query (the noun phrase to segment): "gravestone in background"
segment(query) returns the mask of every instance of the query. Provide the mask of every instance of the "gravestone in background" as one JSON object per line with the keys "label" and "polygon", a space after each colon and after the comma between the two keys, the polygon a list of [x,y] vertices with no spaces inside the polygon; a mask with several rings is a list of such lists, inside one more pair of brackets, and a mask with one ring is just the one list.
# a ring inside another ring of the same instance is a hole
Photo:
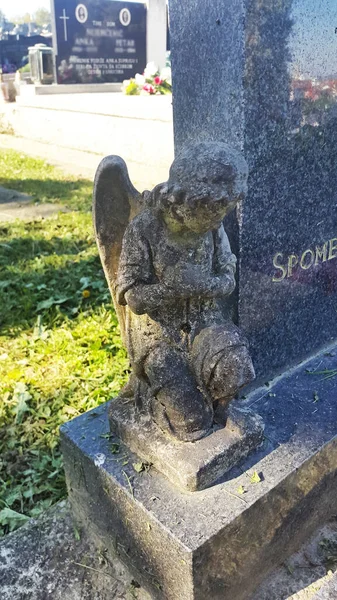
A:
{"label": "gravestone in background", "polygon": [[52,39],[37,35],[32,37],[20,36],[18,38],[15,36],[11,36],[7,39],[0,40],[0,64],[3,73],[7,73],[8,66],[12,66],[11,73],[23,66],[23,62],[28,60],[28,48],[37,44],[44,44],[50,47]]}
{"label": "gravestone in background", "polygon": [[249,338],[257,376],[260,380],[283,370],[337,339],[336,303],[337,299],[337,49],[337,0],[228,0],[214,0],[210,5],[200,0],[170,0],[170,16],[174,94],[173,101],[176,152],[190,142],[212,139],[227,141],[243,149],[250,168],[249,193],[232,226],[232,247],[239,256],[238,291],[235,305],[236,319]]}
{"label": "gravestone in background", "polygon": [[138,72],[142,73],[146,65],[146,7],[144,3],[125,2],[105,0],[85,0],[81,3],[77,0],[54,0],[53,4],[54,36],[54,46],[56,61],[57,80],[59,84],[120,82],[133,76]]}

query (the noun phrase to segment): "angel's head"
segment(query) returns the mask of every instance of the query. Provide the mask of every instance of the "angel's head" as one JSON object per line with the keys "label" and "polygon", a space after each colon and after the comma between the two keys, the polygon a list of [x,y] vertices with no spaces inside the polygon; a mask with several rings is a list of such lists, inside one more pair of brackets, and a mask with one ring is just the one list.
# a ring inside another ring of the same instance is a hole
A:
{"label": "angel's head", "polygon": [[187,148],[175,159],[171,167],[168,183],[158,185],[152,192],[152,202],[155,207],[160,210],[166,223],[170,229],[178,231],[187,230],[201,234],[218,228],[227,214],[233,210],[239,201],[243,199],[247,188],[248,167],[241,153],[224,143],[210,142],[204,142]]}

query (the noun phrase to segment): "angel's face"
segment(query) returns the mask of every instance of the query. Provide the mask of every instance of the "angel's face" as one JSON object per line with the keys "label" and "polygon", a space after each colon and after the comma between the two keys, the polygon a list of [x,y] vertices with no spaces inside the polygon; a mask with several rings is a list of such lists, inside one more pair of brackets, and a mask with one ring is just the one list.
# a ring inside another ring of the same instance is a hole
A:
{"label": "angel's face", "polygon": [[229,202],[227,197],[216,200],[208,198],[192,199],[181,204],[172,203],[166,211],[165,220],[170,229],[174,231],[182,230],[189,231],[196,234],[204,234],[210,231],[218,229],[221,225],[224,218],[235,206],[238,201]]}

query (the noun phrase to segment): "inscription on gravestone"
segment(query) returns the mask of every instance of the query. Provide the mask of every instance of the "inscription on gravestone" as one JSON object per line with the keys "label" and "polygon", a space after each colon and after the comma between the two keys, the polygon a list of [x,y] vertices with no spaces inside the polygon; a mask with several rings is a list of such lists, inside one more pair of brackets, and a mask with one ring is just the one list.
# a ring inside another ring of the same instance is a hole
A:
{"label": "inscription on gravestone", "polygon": [[174,57],[173,68],[175,133],[176,151],[200,138],[225,140],[242,149],[249,165],[249,193],[239,210],[231,233],[227,222],[232,246],[239,259],[237,296],[234,308],[237,323],[248,336],[258,380],[279,372],[337,339],[336,303],[337,299],[337,151],[337,37],[335,33],[337,18],[337,0],[247,0],[243,2],[214,0],[211,7],[195,1],[193,14],[190,3],[170,0],[171,45]]}
{"label": "inscription on gravestone", "polygon": [[54,0],[54,46],[56,58],[57,80],[59,84],[76,83],[93,83],[120,82],[133,76],[138,72],[143,72],[146,65],[146,7],[144,3],[125,2],[106,0],[85,0],[82,4],[76,0]]}
{"label": "inscription on gravestone", "polygon": [[257,4],[249,2],[248,25],[246,36],[247,58],[245,74],[246,92],[246,122],[245,153],[250,165],[250,193],[243,212],[241,259],[241,287],[239,297],[239,321],[254,344],[258,371],[262,373],[280,370],[296,362],[337,338],[336,311],[337,275],[336,267],[337,245],[337,152],[337,41],[333,26],[337,18],[336,0],[293,0],[279,2],[264,2],[257,19]]}

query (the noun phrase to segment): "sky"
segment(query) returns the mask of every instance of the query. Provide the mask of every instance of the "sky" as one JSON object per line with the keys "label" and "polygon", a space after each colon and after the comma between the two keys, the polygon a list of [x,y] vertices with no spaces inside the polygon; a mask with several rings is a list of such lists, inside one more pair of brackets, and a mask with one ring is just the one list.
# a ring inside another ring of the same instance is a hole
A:
{"label": "sky", "polygon": [[35,12],[39,8],[45,8],[50,10],[50,1],[48,0],[0,0],[0,9],[5,13],[6,17],[10,19],[11,17],[24,14],[28,12],[31,13]]}
{"label": "sky", "polygon": [[[24,14],[28,12],[33,13],[39,8],[45,8],[50,10],[50,0],[0,0],[0,8],[5,14],[8,19],[9,19],[15,16]],[[130,1],[138,1],[136,0],[127,0]]]}

